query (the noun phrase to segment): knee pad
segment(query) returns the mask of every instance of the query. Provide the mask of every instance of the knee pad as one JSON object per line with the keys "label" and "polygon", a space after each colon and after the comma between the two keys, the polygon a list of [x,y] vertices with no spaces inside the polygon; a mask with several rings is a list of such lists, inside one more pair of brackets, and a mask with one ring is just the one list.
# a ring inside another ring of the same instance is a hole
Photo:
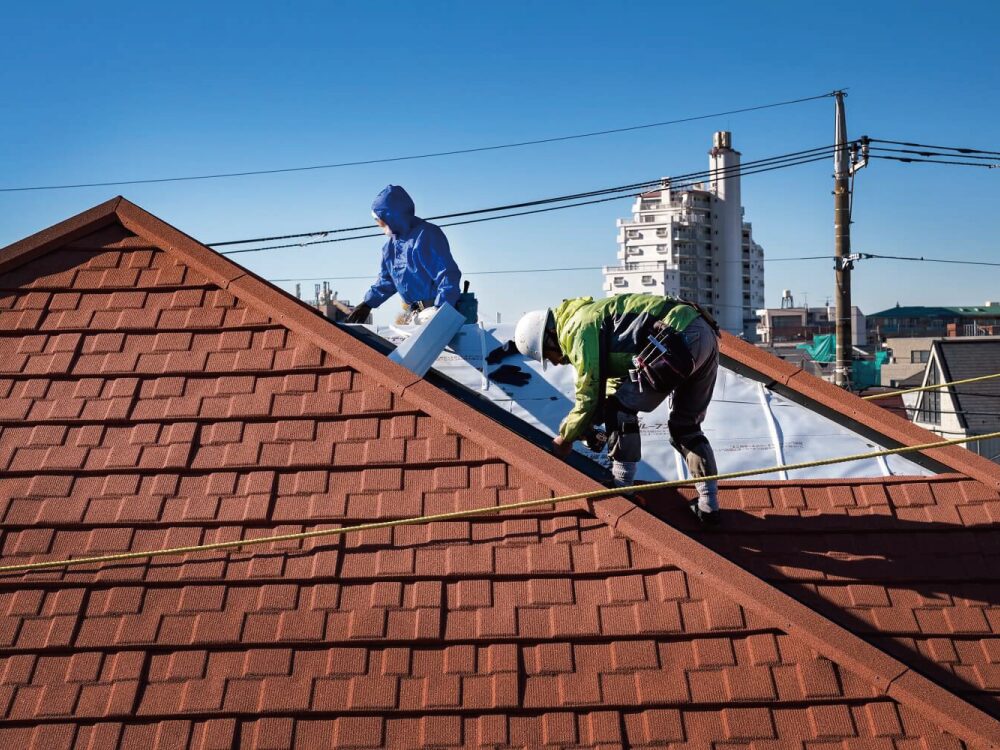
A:
{"label": "knee pad", "polygon": [[608,456],[614,460],[625,462],[638,462],[641,458],[641,437],[637,414],[632,412],[621,409],[617,401],[613,399],[606,423],[609,432],[608,441]]}
{"label": "knee pad", "polygon": [[699,426],[690,427],[692,426],[680,427],[668,422],[668,429],[670,437],[670,443],[677,451],[694,451],[700,446],[708,443],[708,439],[701,431]]}

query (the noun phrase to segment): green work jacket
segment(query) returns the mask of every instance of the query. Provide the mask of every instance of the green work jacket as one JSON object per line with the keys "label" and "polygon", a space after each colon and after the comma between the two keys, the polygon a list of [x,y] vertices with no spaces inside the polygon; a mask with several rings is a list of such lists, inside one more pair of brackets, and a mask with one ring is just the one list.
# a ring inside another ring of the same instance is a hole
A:
{"label": "green work jacket", "polygon": [[621,294],[598,300],[586,297],[565,300],[553,310],[559,345],[576,371],[575,405],[560,425],[560,435],[566,442],[579,439],[594,418],[600,400],[602,346],[607,347],[606,371],[607,393],[613,393],[619,379],[627,377],[634,356],[645,348],[651,324],[660,319],[678,331],[682,331],[700,314],[693,307],[674,297],[648,294]]}

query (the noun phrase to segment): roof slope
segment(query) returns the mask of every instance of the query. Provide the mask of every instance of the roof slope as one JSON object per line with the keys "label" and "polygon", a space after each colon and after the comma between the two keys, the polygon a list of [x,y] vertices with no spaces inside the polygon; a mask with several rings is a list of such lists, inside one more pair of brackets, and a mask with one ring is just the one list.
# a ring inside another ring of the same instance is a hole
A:
{"label": "roof slope", "polygon": [[[264,547],[254,552],[217,552],[0,576],[0,742],[42,748],[128,747],[517,746],[547,745],[789,747],[830,742],[869,747],[992,745],[998,741],[997,723],[968,703],[622,497],[598,502]],[[208,542],[515,501],[596,487],[589,479],[367,348],[296,301],[121,198],[0,251],[0,551],[2,564]],[[938,450],[938,459],[961,465],[962,455]],[[963,477],[976,493],[985,485]]]}

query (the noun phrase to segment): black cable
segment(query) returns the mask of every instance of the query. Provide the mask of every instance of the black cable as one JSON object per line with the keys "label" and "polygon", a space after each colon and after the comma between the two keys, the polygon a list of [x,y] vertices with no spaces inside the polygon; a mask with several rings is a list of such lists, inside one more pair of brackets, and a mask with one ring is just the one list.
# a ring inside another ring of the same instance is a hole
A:
{"label": "black cable", "polygon": [[[934,409],[933,413],[974,416],[983,416],[996,417],[1000,418],[1000,413],[972,411],[966,410],[956,410]],[[916,413],[922,411],[919,406],[908,407],[904,406],[880,404],[881,408],[888,409],[902,410],[908,412],[912,412]]]}
{"label": "black cable", "polygon": [[[955,158],[956,154],[937,151],[871,146],[869,150],[896,153],[912,154],[924,157],[946,157]],[[973,159],[991,161],[996,162],[998,157],[989,155],[961,155],[965,159]]]}
{"label": "black cable", "polygon": [[[624,194],[555,206],[456,222],[442,223],[441,228],[496,220],[547,212],[641,196],[641,192]],[[302,247],[383,236],[382,231],[353,236],[323,239],[306,242],[275,245],[222,252],[221,254],[226,255],[296,247]],[[739,176],[751,175],[823,160],[828,158],[827,154],[797,161],[743,171],[734,171],[723,176],[723,180]],[[678,186],[671,183],[670,190],[691,188],[692,183]],[[487,210],[480,210],[475,213],[481,213]],[[718,174],[720,170],[712,174]]]}
{"label": "black cable", "polygon": [[[658,178],[614,187],[597,189],[589,191],[545,198],[524,202],[426,217],[430,221],[508,210],[592,197],[642,188],[653,189],[662,186],[665,181],[702,179],[712,176],[725,176],[734,171],[786,161],[827,151],[832,146],[824,146],[747,162],[718,170],[703,170],[667,178]],[[367,230],[371,228],[371,223],[360,226],[247,239],[205,243],[210,247],[219,247],[260,242],[266,242]]]}
{"label": "black cable", "polygon": [[961,161],[928,159],[912,157],[899,157],[875,154],[870,154],[870,158],[886,160],[891,160],[906,163],[922,163],[979,167],[990,169],[996,168],[1000,165],[981,163],[965,162]]}
{"label": "black cable", "polygon": [[[583,266],[581,267],[560,267],[525,269],[511,269],[476,271],[462,271],[463,276],[510,274],[560,272],[601,270],[604,266]],[[272,283],[281,283],[311,281],[367,280],[372,279],[372,273],[363,275],[347,276],[333,276],[298,278],[266,279]]]}
{"label": "black cable", "polygon": [[412,155],[297,167],[188,176],[56,185],[0,188],[0,192],[17,192],[115,186],[202,180],[310,171],[413,160],[474,153],[545,144],[659,127],[801,103],[833,96],[831,92],[820,95],[715,113],[659,122],[577,134],[488,146]]}
{"label": "black cable", "polygon": [[[617,268],[617,266],[575,266],[571,267],[560,267],[538,268],[529,269],[525,268],[496,270],[470,271],[463,271],[463,276],[507,274],[539,273],[569,271],[600,270],[606,268]],[[344,280],[361,280],[373,278],[371,273],[363,275],[353,276],[333,276],[266,279],[272,283],[308,282]],[[834,256],[803,256],[799,257],[763,258],[763,262],[798,261],[819,259],[832,260]],[[727,261],[735,263],[744,261]],[[658,261],[648,261],[654,263]]]}
{"label": "black cable", "polygon": [[887,255],[867,253],[862,253],[863,259],[886,259],[912,261],[917,261],[949,264],[1000,267],[1000,262],[972,261],[948,259],[928,258],[921,256],[907,256]]}
{"label": "black cable", "polygon": [[965,154],[984,154],[1000,156],[1000,151],[993,151],[962,147],[943,146],[906,142],[873,138],[868,139],[873,143],[885,143],[915,148],[926,148],[940,150],[954,151]]}

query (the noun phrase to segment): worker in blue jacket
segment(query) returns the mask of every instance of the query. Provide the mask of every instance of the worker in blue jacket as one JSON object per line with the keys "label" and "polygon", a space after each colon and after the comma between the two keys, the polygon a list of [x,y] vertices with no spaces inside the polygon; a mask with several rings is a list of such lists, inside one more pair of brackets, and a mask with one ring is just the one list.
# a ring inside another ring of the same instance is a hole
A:
{"label": "worker in blue jacket", "polygon": [[401,186],[389,185],[377,195],[372,205],[373,217],[389,239],[383,247],[380,272],[375,282],[366,293],[362,302],[345,321],[349,323],[364,323],[372,310],[398,292],[402,299],[404,311],[409,314],[411,322],[422,323],[431,318],[438,307],[446,302],[455,307],[459,299],[461,273],[452,256],[447,238],[439,227],[415,216],[415,206],[413,200]]}

